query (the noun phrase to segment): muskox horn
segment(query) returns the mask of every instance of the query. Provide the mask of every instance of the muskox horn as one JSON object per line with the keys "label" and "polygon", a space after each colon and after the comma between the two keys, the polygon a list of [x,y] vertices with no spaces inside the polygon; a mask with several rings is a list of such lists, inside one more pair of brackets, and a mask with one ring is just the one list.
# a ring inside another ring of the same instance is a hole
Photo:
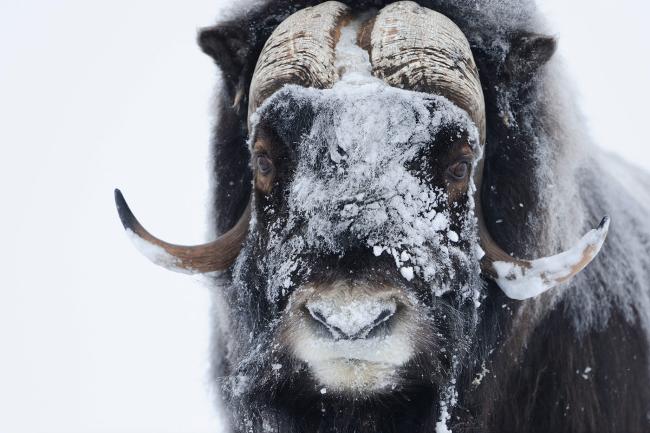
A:
{"label": "muskox horn", "polygon": [[250,202],[234,227],[214,241],[205,244],[193,246],[184,246],[167,243],[150,234],[138,221],[133,214],[120,191],[115,189],[115,200],[119,216],[126,231],[132,241],[139,251],[154,263],[174,271],[188,273],[204,273],[225,270],[234,262],[238,255],[248,231],[250,216]]}
{"label": "muskox horn", "polygon": [[570,249],[559,254],[534,260],[526,260],[513,257],[504,251],[492,238],[486,226],[480,202],[478,200],[476,208],[481,246],[485,254],[481,261],[481,267],[484,273],[491,277],[499,286],[509,298],[522,300],[534,297],[564,282],[568,281],[588,265],[596,256],[600,250],[607,236],[610,219],[606,215],[597,227],[587,233]]}
{"label": "muskox horn", "polygon": [[482,145],[485,141],[485,112],[484,99],[479,75],[468,40],[458,26],[444,15],[410,1],[400,1],[384,7],[375,18],[370,37],[370,58],[374,75],[392,86],[417,91],[442,95],[467,112],[477,127]]}
{"label": "muskox horn", "polygon": [[313,7],[309,7],[298,11],[282,22],[273,32],[265,44],[258,59],[250,86],[249,97],[249,119],[262,102],[285,84],[294,84],[322,89],[331,87],[338,78],[334,65],[336,44],[338,40],[340,28],[349,14],[349,8],[343,4],[335,1],[329,1]]}

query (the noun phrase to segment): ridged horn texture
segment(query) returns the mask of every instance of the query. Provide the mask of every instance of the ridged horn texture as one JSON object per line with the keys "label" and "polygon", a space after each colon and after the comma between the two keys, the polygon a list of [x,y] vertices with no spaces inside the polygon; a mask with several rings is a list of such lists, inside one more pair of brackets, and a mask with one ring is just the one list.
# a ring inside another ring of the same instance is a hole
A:
{"label": "ridged horn texture", "polygon": [[370,58],[374,75],[381,79],[391,86],[411,90],[442,95],[467,112],[478,128],[481,143],[485,143],[485,110],[483,93],[478,72],[469,43],[461,30],[446,16],[410,1],[401,1],[385,6],[376,17],[370,38],[371,42]]}
{"label": "ridged horn texture", "polygon": [[294,84],[322,89],[331,87],[338,78],[334,65],[336,44],[338,40],[340,28],[349,14],[349,8],[343,4],[335,1],[330,1],[303,9],[290,16],[275,29],[263,47],[255,68],[249,94],[249,117],[272,94],[286,84]]}
{"label": "ridged horn texture", "polygon": [[250,203],[234,227],[214,241],[205,244],[193,246],[186,246],[171,244],[161,240],[148,232],[138,221],[127,204],[121,192],[116,188],[115,193],[115,200],[119,216],[124,227],[132,241],[139,251],[154,263],[174,271],[186,273],[205,273],[227,269],[236,259],[241,249],[242,244],[247,234],[250,217]]}

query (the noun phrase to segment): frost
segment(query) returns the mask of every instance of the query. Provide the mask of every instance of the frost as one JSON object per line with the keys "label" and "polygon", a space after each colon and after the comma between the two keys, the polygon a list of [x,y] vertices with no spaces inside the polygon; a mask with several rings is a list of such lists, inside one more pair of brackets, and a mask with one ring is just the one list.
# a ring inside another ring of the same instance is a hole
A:
{"label": "frost", "polygon": [[[467,133],[475,147],[478,139],[476,128],[465,112],[443,97],[393,88],[375,80],[347,82],[344,78],[331,89],[317,90],[288,85],[267,100],[258,111],[257,120],[270,112],[287,122],[291,122],[297,105],[310,107],[315,114],[311,127],[298,142],[293,144],[297,165],[294,176],[287,188],[288,220],[272,228],[269,265],[266,275],[272,275],[275,287],[269,289],[269,297],[274,298],[279,294],[277,286],[286,287],[294,271],[303,270],[301,256],[306,250],[342,255],[350,246],[360,242],[376,256],[389,253],[406,281],[418,277],[432,285],[432,292],[443,293],[449,290],[447,282],[459,268],[474,270],[478,262],[475,252],[478,245],[473,213],[466,216],[460,231],[451,230],[446,191],[424,183],[407,166],[435,143],[436,136],[445,128]],[[458,244],[461,239],[475,246],[467,253]],[[474,296],[466,287],[466,297]],[[300,227],[300,236],[295,235],[296,227]],[[361,75],[356,68],[354,74]]]}
{"label": "frost", "polygon": [[569,278],[584,261],[586,256],[594,257],[601,249],[608,231],[609,221],[606,221],[604,225],[585,234],[574,247],[560,254],[531,261],[529,267],[507,262],[497,261],[492,264],[498,275],[497,283],[509,298],[521,300],[531,298],[540,294]]}
{"label": "frost", "polygon": [[403,267],[399,269],[401,274],[407,281],[411,281],[413,279],[414,275],[413,267]]}
{"label": "frost", "polygon": [[335,61],[334,66],[337,71],[341,81],[349,85],[355,85],[366,84],[372,82],[382,83],[380,80],[372,76],[372,67],[370,61],[368,52],[357,45],[356,41],[359,29],[359,25],[365,18],[360,16],[341,29],[339,40],[335,49]]}
{"label": "frost", "polygon": [[234,382],[232,386],[234,395],[241,395],[245,393],[249,384],[249,379],[247,376],[243,375],[237,375],[232,378],[233,383]]}
{"label": "frost", "polygon": [[359,338],[365,338],[367,334],[371,329],[368,325],[373,323],[382,313],[386,313],[386,319],[394,314],[396,310],[396,304],[392,301],[380,302],[373,299],[368,299],[363,301],[355,300],[341,306],[330,300],[323,300],[313,301],[309,303],[308,307],[310,311],[317,311],[320,316],[335,332],[344,334],[348,336],[354,335]]}
{"label": "frost", "polygon": [[[413,351],[409,336],[400,332],[391,333],[387,335],[353,340],[347,339],[315,338],[310,332],[303,335],[304,329],[296,330],[294,345],[296,355],[307,362],[314,368],[323,367],[322,374],[331,374],[333,365],[327,365],[334,361],[339,361],[348,368],[356,369],[357,367],[364,369],[363,365],[359,366],[359,361],[366,361],[362,364],[370,363],[392,369],[396,366],[400,366],[411,358]],[[331,377],[328,381],[324,379],[323,383],[336,383],[338,379]]]}
{"label": "frost", "polygon": [[153,263],[174,271],[189,274],[193,274],[193,271],[180,266],[179,259],[170,254],[161,247],[143,239],[130,229],[126,229],[126,234],[127,236],[139,252],[146,257]]}
{"label": "frost", "polygon": [[440,403],[440,418],[436,425],[435,429],[436,433],[452,433],[452,430],[448,427],[448,423],[451,418],[451,413],[450,413],[453,409],[457,402],[457,392],[455,388],[455,382],[453,379],[452,382],[443,393],[443,399]]}
{"label": "frost", "polygon": [[479,386],[484,378],[490,371],[490,370],[486,368],[485,361],[483,361],[481,367],[481,372],[477,373],[476,377],[473,379],[472,384],[474,386]]}
{"label": "frost", "polygon": [[579,370],[576,371],[576,374],[577,373],[581,375],[581,376],[584,380],[588,380],[590,379],[589,374],[592,370],[591,367],[587,366],[581,374]]}

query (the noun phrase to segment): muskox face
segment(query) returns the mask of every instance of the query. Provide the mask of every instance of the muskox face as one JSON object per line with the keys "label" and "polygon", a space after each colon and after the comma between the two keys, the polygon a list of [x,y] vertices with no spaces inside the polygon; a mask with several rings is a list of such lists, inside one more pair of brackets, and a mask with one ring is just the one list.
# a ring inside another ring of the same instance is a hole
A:
{"label": "muskox face", "polygon": [[376,397],[384,408],[387,401],[418,402],[413,393],[424,393],[452,404],[456,381],[477,322],[483,278],[492,278],[511,299],[527,299],[571,278],[596,256],[607,234],[607,218],[566,253],[536,260],[519,260],[500,248],[486,228],[480,196],[482,146],[489,146],[482,86],[470,46],[463,32],[447,17],[408,1],[391,3],[380,10],[358,15],[343,3],[330,1],[296,12],[276,27],[261,51],[247,90],[240,87],[235,97],[235,106],[248,91],[249,144],[254,182],[249,204],[234,227],[213,241],[197,246],[174,245],[157,238],[139,224],[118,190],[115,197],[120,217],[135,245],[154,262],[175,271],[205,273],[227,270],[224,285],[217,285],[218,313],[225,339],[218,362],[227,399],[234,404],[284,405],[325,413],[324,400],[340,406],[360,397]]}
{"label": "muskox face", "polygon": [[453,356],[463,349],[467,329],[480,294],[478,243],[473,207],[472,169],[480,155],[476,128],[465,112],[443,97],[396,89],[377,83],[357,87],[340,84],[329,90],[306,89],[289,85],[269,99],[257,112],[251,146],[255,193],[254,222],[247,247],[243,250],[236,268],[235,281],[254,298],[262,296],[271,314],[273,344],[269,356],[285,360],[271,360],[270,364],[284,366],[275,373],[291,381],[296,371],[306,371],[314,390],[325,388],[344,392],[391,391],[399,387],[429,384],[450,372]]}

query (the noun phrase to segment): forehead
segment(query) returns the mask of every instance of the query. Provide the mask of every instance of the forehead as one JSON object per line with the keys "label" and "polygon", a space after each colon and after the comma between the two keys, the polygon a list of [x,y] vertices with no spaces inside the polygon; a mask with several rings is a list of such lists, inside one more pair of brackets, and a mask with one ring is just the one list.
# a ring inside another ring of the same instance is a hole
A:
{"label": "forehead", "polygon": [[471,145],[478,143],[476,127],[467,113],[442,96],[427,94],[394,88],[381,83],[350,85],[340,83],[329,89],[318,89],[289,85],[278,91],[263,104],[253,116],[254,137],[259,125],[271,128],[276,135],[287,144],[296,144],[308,142],[310,146],[335,146],[345,151],[361,147],[367,150],[417,150],[423,145],[431,145],[441,131],[454,133],[468,137]]}

